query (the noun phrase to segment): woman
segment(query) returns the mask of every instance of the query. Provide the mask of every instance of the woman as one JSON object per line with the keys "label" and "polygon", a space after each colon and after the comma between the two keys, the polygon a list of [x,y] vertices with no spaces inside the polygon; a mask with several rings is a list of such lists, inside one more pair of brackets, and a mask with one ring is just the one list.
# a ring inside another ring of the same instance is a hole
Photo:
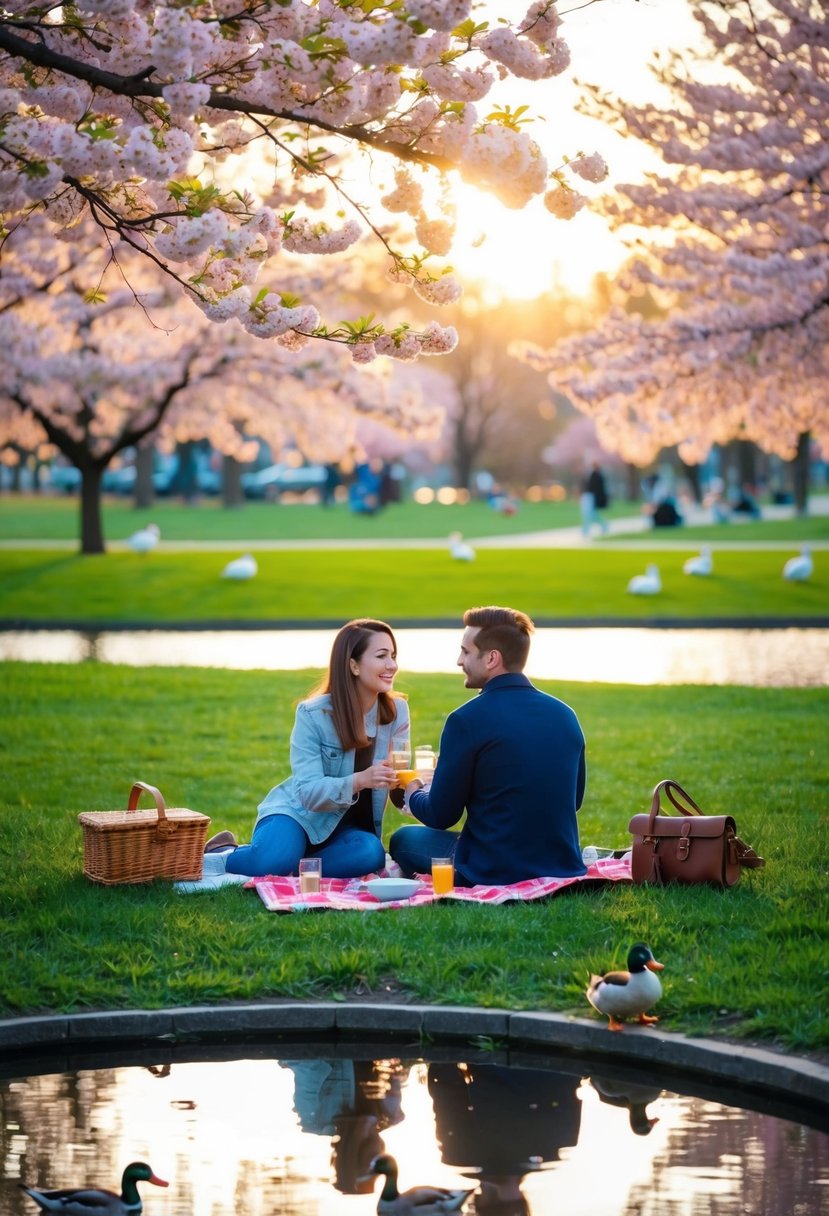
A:
{"label": "woman", "polygon": [[301,857],[321,857],[323,877],[350,878],[374,872],[385,865],[385,850],[381,840],[382,817],[389,792],[398,782],[388,755],[392,749],[409,746],[409,716],[407,703],[391,691],[398,667],[396,642],[390,626],[380,620],[360,619],[347,623],[334,638],[327,675],[317,689],[298,705],[290,743],[291,776],[269,792],[260,806],[250,845],[236,846],[232,835],[224,831],[207,843],[205,872],[255,876],[296,874]]}

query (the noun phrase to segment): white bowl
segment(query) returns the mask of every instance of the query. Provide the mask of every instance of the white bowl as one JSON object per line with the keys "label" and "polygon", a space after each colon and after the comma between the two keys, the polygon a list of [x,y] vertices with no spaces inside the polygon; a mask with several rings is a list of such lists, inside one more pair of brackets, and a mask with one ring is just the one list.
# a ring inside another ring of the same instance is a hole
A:
{"label": "white bowl", "polygon": [[365,889],[382,901],[404,900],[413,896],[421,885],[417,880],[411,879],[390,877],[370,880],[364,884]]}

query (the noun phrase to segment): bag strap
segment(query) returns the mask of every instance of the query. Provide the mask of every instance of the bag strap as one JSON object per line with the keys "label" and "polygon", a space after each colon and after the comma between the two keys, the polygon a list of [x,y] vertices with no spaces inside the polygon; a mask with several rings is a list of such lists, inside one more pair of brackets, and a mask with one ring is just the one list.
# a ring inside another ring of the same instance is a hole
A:
{"label": "bag strap", "polygon": [[733,839],[737,861],[741,867],[750,868],[760,868],[764,867],[766,863],[765,859],[758,855],[754,849],[736,836]]}
{"label": "bag strap", "polygon": [[649,832],[653,831],[654,822],[661,809],[661,796],[663,792],[668,800],[679,813],[686,816],[702,816],[704,813],[698,805],[684,789],[676,782],[671,779],[666,779],[659,782],[653,790],[652,800],[649,818]]}

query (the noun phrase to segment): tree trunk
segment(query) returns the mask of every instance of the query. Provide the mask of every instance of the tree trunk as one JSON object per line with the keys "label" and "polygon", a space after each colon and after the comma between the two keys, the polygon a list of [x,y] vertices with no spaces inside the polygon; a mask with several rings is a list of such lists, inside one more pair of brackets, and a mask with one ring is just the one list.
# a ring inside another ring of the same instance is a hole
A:
{"label": "tree trunk", "polygon": [[105,553],[101,505],[101,486],[103,467],[96,465],[85,465],[81,470],[82,474],[80,509],[81,513],[81,552],[87,555]]}
{"label": "tree trunk", "polygon": [[468,436],[463,417],[456,419],[453,458],[453,462],[455,473],[455,483],[458,488],[470,489],[474,461],[481,445],[476,443]]}
{"label": "tree trunk", "polygon": [[235,457],[224,455],[222,463],[222,485],[223,503],[226,508],[241,507],[245,501],[241,483],[242,465]]}
{"label": "tree trunk", "polygon": [[181,496],[185,503],[192,504],[198,501],[199,495],[197,460],[198,441],[189,440],[177,444],[176,451],[179,461],[172,488],[174,492]]}
{"label": "tree trunk", "polygon": [[641,484],[643,472],[640,468],[633,464],[627,463],[625,467],[626,497],[629,502],[637,502],[641,500],[642,496],[642,491]]}
{"label": "tree trunk", "polygon": [[809,480],[810,474],[810,456],[811,436],[809,431],[799,434],[796,454],[792,463],[792,470],[795,512],[798,517],[805,517],[808,513]]}
{"label": "tree trunk", "polygon": [[757,448],[753,442],[746,440],[736,440],[737,463],[740,489],[745,488],[755,492],[757,484]]}
{"label": "tree trunk", "polygon": [[698,505],[702,503],[702,493],[700,477],[700,468],[698,464],[690,465],[680,459],[680,464],[691,489],[692,495],[695,502]]}
{"label": "tree trunk", "polygon": [[152,445],[138,447],[136,451],[135,460],[136,475],[134,504],[136,508],[148,508],[153,505],[155,498],[153,479],[154,449]]}

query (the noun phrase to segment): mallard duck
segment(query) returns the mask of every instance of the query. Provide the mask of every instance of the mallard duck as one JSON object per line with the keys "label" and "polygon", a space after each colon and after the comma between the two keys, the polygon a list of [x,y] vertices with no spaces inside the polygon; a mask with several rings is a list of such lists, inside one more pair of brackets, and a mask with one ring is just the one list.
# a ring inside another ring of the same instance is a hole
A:
{"label": "mallard duck", "polygon": [[398,1167],[395,1158],[388,1154],[383,1154],[372,1160],[369,1175],[385,1174],[385,1183],[377,1205],[378,1216],[404,1216],[411,1213],[417,1216],[438,1216],[445,1213],[459,1212],[476,1188],[455,1190],[430,1186],[414,1186],[401,1194],[398,1189]]}
{"label": "mallard duck", "polygon": [[46,1191],[20,1184],[22,1188],[43,1211],[60,1213],[64,1216],[138,1216],[142,1211],[143,1204],[137,1189],[138,1181],[148,1182],[161,1187],[167,1187],[169,1183],[157,1177],[150,1166],[143,1162],[133,1162],[126,1166],[122,1175],[120,1195],[108,1190],[85,1188],[66,1189]]}
{"label": "mallard duck", "polygon": [[617,1031],[623,1030],[623,1019],[636,1016],[641,1024],[650,1025],[659,1021],[658,1017],[647,1015],[646,1011],[658,1000],[662,993],[662,987],[656,972],[663,969],[663,964],[656,961],[649,947],[643,943],[636,943],[630,949],[627,960],[628,971],[612,971],[600,976],[592,975],[586,993],[587,999],[595,1009],[609,1017],[608,1030]]}

